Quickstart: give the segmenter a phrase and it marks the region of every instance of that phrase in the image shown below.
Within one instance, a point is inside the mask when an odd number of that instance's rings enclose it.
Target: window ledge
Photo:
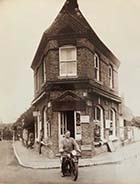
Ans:
[[[118,141],[118,137],[114,136],[110,136],[112,137],[109,137],[109,141],[114,141],[112,142],[117,141]]]
[[[116,90],[114,89],[116,88],[112,87],[109,86],[110,91],[114,91],[113,92]]]
[[[107,143],[107,140],[103,138],[103,140],[102,138],[100,142],[102,143],[100,144],[103,144]]]
[[[52,144],[51,140],[49,138],[47,139],[45,138],[42,142],[41,140],[41,144],[43,144],[45,146],[51,146]]]
[[[41,144],[45,146],[51,145],[48,143],[43,142],[45,141],[41,141]]]
[[[35,142],[39,143],[39,139],[37,138],[36,137]]]
[[[101,85],[103,85],[103,82],[96,79],[94,79],[95,82]]]
[[[73,79],[78,78],[77,74],[76,76],[58,76],[58,79]]]
[[[94,146],[96,147],[97,146],[101,146],[100,140],[99,142],[94,142]]]
[[[41,141],[41,144],[45,146],[51,146],[52,144],[53,143],[49,140],[43,139],[45,140]],[[36,138],[35,141],[39,144],[40,143],[39,138]]]
[[[94,140],[94,145],[96,146],[100,146],[106,144],[107,142],[107,140],[105,139],[101,139],[100,141],[96,142]]]
[[[45,81],[44,81],[41,85],[42,88],[45,84],[47,82]]]

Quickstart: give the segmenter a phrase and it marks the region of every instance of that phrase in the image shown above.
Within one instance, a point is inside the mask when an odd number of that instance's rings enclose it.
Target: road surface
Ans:
[[[53,169],[49,170],[43,169],[30,169],[21,167],[18,163],[14,155],[12,147],[12,142],[8,141],[0,141],[0,184],[54,184],[60,183],[67,184],[71,183],[84,184],[130,184],[140,184],[140,157],[136,157],[130,160],[124,161],[123,163],[111,165],[105,165],[97,166],[82,168],[79,169],[79,177],[77,181],[75,182],[71,181],[71,178],[69,177],[62,178],[60,175],[60,170],[58,169]]]

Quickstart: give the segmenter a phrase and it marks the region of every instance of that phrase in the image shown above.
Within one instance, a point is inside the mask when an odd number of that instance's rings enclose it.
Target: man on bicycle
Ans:
[[[79,152],[80,154],[81,152],[81,151],[79,147],[79,146],[74,138],[70,137],[70,131],[66,131],[65,135],[62,141],[61,142],[60,148],[60,152],[62,156],[61,171],[62,171],[64,170],[65,166],[65,162],[66,154],[72,152],[70,151],[75,150]],[[64,172],[62,172],[62,176],[64,176],[63,173]]]

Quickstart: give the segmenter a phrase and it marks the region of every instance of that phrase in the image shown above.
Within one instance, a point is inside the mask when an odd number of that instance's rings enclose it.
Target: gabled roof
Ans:
[[[34,67],[39,60],[40,60],[43,53],[47,44],[47,41],[56,37],[60,37],[62,35],[67,34],[65,35],[72,34],[79,34],[88,36],[88,39],[92,41],[98,49],[102,51],[104,55],[108,57],[118,66],[120,65],[120,62],[119,61],[113,54],[104,44],[99,38],[96,34],[92,28],[86,20],[79,9],[79,7],[77,1],[78,0],[66,0],[65,4],[64,5],[56,18],[52,24],[44,33],[42,37],[38,48],[35,56],[32,63],[31,67],[34,68]],[[67,28],[71,29],[71,32],[65,31],[69,29]]]

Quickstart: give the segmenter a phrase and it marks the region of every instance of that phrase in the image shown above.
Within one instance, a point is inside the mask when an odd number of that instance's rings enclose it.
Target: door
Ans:
[[[63,138],[66,131],[69,130],[71,134],[71,137],[75,138],[75,128],[74,115],[74,111],[62,111],[64,112],[60,112],[59,115],[59,146],[62,139]]]
[[[67,130],[69,130],[71,134],[71,137],[75,138],[75,128],[74,115],[74,111],[68,111],[66,112],[67,120]]]

